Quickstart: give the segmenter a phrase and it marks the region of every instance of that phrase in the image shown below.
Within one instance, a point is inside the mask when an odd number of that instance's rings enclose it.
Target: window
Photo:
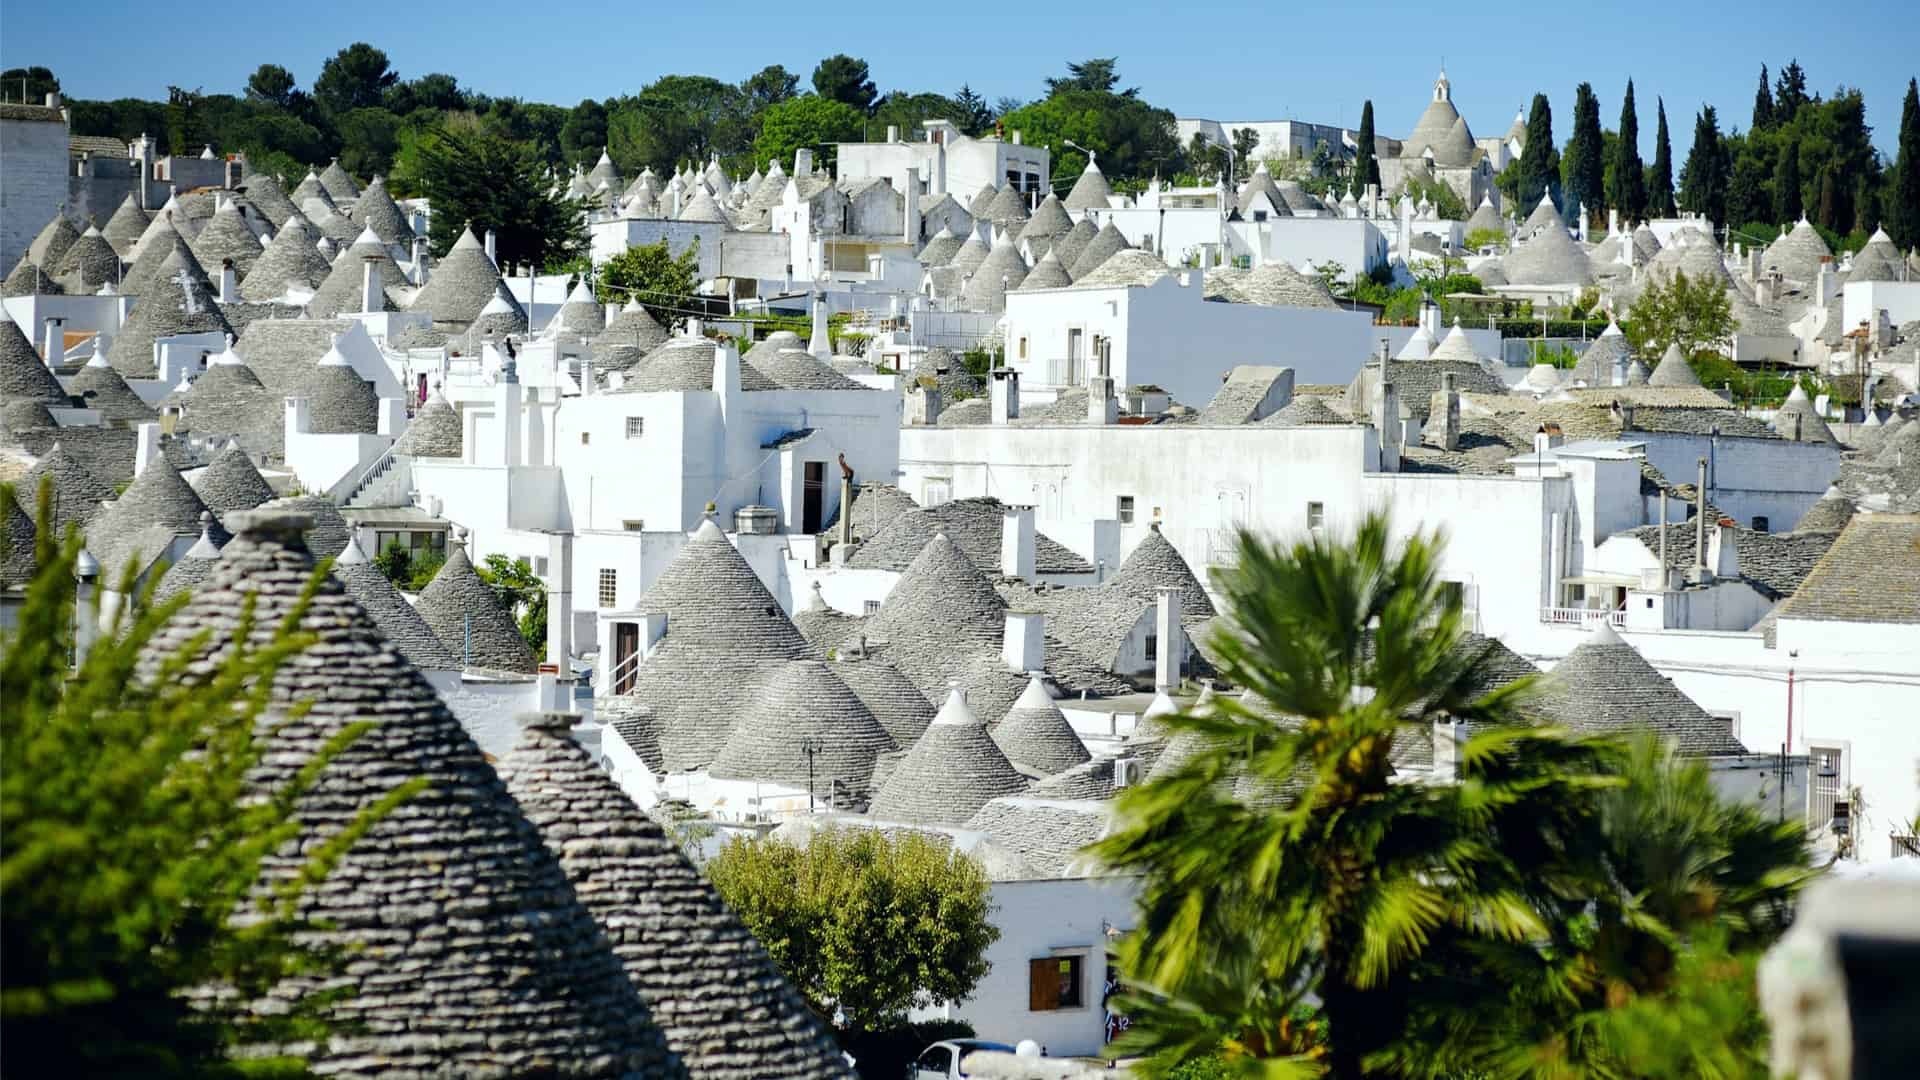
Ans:
[[[1124,525],[1133,524],[1135,515],[1135,501],[1133,496],[1123,495],[1117,497],[1116,516],[1120,523]]]
[[[1024,360],[1028,358],[1029,339],[1025,336],[1018,338],[1017,358]]]
[[[1254,220],[1256,223],[1268,221],[1268,212],[1265,210],[1254,210]]]
[[[623,531],[630,532],[640,532],[644,531],[644,521],[640,519],[623,519],[622,524]]]
[[[590,445],[590,432],[583,431],[580,435],[580,441],[581,445]]]
[[[644,417],[630,416],[625,418],[625,438],[630,439],[642,438],[644,427]]]
[[[612,568],[601,568],[598,573],[598,596],[599,606],[603,608],[611,608],[615,606],[617,598],[617,570]]]
[[[937,507],[951,500],[951,478],[927,478],[924,482],[924,494],[923,505],[927,508]]]
[[[928,1074],[945,1077],[951,1074],[953,1052],[949,1047],[936,1045],[928,1048],[915,1062],[914,1069],[916,1075],[924,1075]]]
[[[1810,828],[1818,829],[1826,827],[1834,818],[1836,804],[1842,797],[1846,789],[1847,780],[1844,748],[1836,745],[1824,746],[1809,746],[1812,770],[1811,782],[1809,788],[1809,810],[1807,823]]]
[[[1029,960],[1030,999],[1029,1006],[1031,1012],[1085,1008],[1084,980],[1086,957],[1082,955],[1057,955]]]
[[[537,556],[532,559],[532,568],[536,576],[545,577],[548,575],[549,567],[548,557],[544,556]]]
[[[1324,503],[1310,500],[1307,505],[1307,525],[1310,530],[1318,530],[1324,528]]]
[[[1752,518],[1751,527],[1753,531],[1763,533],[1769,532],[1769,518],[1766,516],[1756,516]]]
[[[879,610],[881,605],[879,601],[873,600],[865,600],[863,606],[863,614],[870,617],[876,614]]]
[[[1156,663],[1158,650],[1158,636],[1151,634],[1145,637],[1145,660],[1149,663]]]

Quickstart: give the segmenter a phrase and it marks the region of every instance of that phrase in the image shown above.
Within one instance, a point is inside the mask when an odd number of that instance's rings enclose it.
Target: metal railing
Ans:
[[[1624,628],[1626,621],[1626,611],[1619,609],[1543,607],[1540,612],[1540,621],[1545,624],[1558,625],[1587,626],[1604,621],[1616,628]]]
[[[397,459],[393,449],[398,443],[397,439],[389,445],[357,475],[349,474],[329,492],[340,506],[351,505],[353,500],[390,470]]]
[[[603,670],[595,688],[596,695],[611,696],[620,692],[619,688],[625,680],[631,679],[637,672],[638,667],[644,656],[644,651],[637,650],[625,659]]]

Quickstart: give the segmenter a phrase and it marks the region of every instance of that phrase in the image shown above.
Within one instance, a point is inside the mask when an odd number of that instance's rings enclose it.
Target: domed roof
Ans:
[[[207,223],[189,245],[199,263],[217,274],[226,260],[231,260],[239,277],[245,277],[262,253],[263,246],[246,222],[235,201],[223,200]]]
[[[1450,99],[1450,84],[1443,70],[1435,83],[1432,99],[1403,143],[1402,158],[1422,158],[1430,148],[1435,164],[1443,166],[1458,166],[1470,164],[1474,147],[1472,136]]]
[[[868,813],[875,819],[922,825],[961,826],[992,799],[1025,791],[1029,782],[1012,765],[958,691],[951,692],[933,722],[895,768],[875,797]]]
[[[1004,312],[1006,293],[1020,287],[1027,275],[1028,269],[1015,243],[1008,241],[995,246],[965,283],[963,294],[967,306],[973,310],[994,313]]]
[[[353,218],[375,234],[384,243],[410,250],[415,238],[411,225],[391,196],[382,177],[376,175],[354,205]]]
[[[824,797],[837,788],[865,796],[877,755],[897,749],[895,742],[856,694],[821,660],[803,659],[783,663],[769,684],[756,694],[709,769],[716,778],[771,782],[805,789],[812,775],[815,789]],[[811,756],[805,751],[810,739],[816,750]]]
[[[1677,343],[1668,345],[1659,363],[1649,376],[1648,385],[1654,387],[1699,387],[1703,385]]]
[[[503,607],[494,591],[477,575],[463,544],[452,544],[445,562],[419,598],[415,608],[455,657],[468,665],[532,675],[537,666],[533,653],[517,627],[513,613]]]
[[[469,226],[437,266],[432,267],[425,284],[417,291],[409,310],[429,313],[437,326],[456,329],[463,328],[479,317],[481,311],[496,294],[501,282],[501,275]]]
[[[1534,710],[1548,719],[1579,731],[1606,734],[1624,734],[1652,730],[1684,754],[1740,754],[1747,750],[1731,734],[1727,721],[1710,715],[1678,689],[1603,621],[1592,633],[1548,674]]]
[[[423,671],[459,671],[462,666],[456,656],[434,632],[415,608],[404,598],[379,567],[372,563],[356,541],[350,540],[335,560],[331,570],[385,635],[413,666]]]
[[[102,230],[103,236],[116,253],[125,258],[132,258],[136,245],[152,223],[151,215],[139,206],[133,193],[128,193]]]
[[[289,289],[316,290],[327,280],[332,267],[318,247],[319,232],[297,211],[288,217],[254,262],[252,268],[240,283],[240,293],[243,299],[255,302],[278,301]]]
[[[1069,270],[1076,283],[1091,274],[1113,256],[1122,251],[1129,250],[1131,246],[1115,225],[1110,220],[1091,238],[1079,252]]]
[[[362,307],[365,266],[370,257],[380,269],[382,310],[396,310],[389,290],[406,282],[402,272],[386,247],[370,230],[362,230],[351,244],[335,257],[325,279],[306,306],[307,318],[326,319],[360,312]],[[445,267],[435,266],[428,283],[440,280]],[[417,301],[413,308],[420,310]]]
[[[104,286],[117,283],[122,269],[119,256],[106,241],[97,227],[90,226],[82,236],[72,244],[52,271],[68,292],[83,295],[96,293]]]
[[[463,455],[464,435],[460,417],[444,396],[436,389],[418,411],[394,445],[393,454],[419,457],[458,458]]]
[[[0,400],[27,399],[65,407],[69,402],[68,395],[14,320],[0,313]]]
[[[1076,214],[1091,209],[1107,209],[1111,204],[1112,190],[1103,174],[1091,157],[1067,196],[1062,202],[1063,208]]]
[[[1090,760],[1090,754],[1046,689],[1041,677],[1036,674],[1030,677],[1025,689],[992,734],[993,740],[1013,763],[1050,776]]]
[[[196,472],[189,482],[211,512],[222,518],[231,511],[252,509],[274,498],[275,493],[238,443],[231,443],[206,467]]]

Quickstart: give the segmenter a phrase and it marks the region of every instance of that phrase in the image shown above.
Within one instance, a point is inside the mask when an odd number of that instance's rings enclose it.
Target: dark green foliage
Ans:
[[[1771,221],[1785,225],[1796,222],[1803,212],[1802,187],[1798,166],[1799,155],[1797,145],[1788,142],[1778,149],[1776,167],[1771,181],[1772,187]]]
[[[608,144],[608,110],[601,102],[586,98],[570,110],[560,132],[560,146],[565,162],[586,164],[590,168]]]
[[[1099,93],[1117,93],[1121,96],[1130,97],[1137,96],[1137,88],[1131,88],[1125,91],[1115,91],[1119,81],[1117,70],[1117,57],[1091,59],[1077,63],[1067,63],[1068,75],[1063,78],[1047,78],[1046,85],[1050,96],[1069,91],[1089,91]]]
[[[139,588],[131,565],[110,582],[129,599],[70,674],[75,639],[75,566],[83,544],[76,531],[57,541],[50,531],[50,487],[41,488],[35,574],[14,626],[0,641],[0,682],[8,689],[0,717],[0,825],[8,838],[0,864],[0,940],[7,958],[0,990],[0,1031],[7,1074],[166,1077],[304,1075],[299,1060],[227,1062],[229,1048],[245,1043],[323,1035],[322,996],[302,997],[285,1016],[260,1020],[240,1007],[292,974],[323,977],[336,958],[299,945],[295,904],[305,883],[322,880],[356,837],[417,787],[408,784],[312,852],[307,869],[290,888],[255,894],[264,856],[284,848],[299,833],[292,807],[330,761],[364,732],[364,724],[344,729],[289,788],[267,799],[251,798],[245,778],[264,750],[259,728],[277,665],[310,643],[294,630],[303,602],[265,645],[250,645],[251,603],[241,611],[235,647],[190,679],[184,675],[206,641],[198,637],[145,673],[138,660],[156,634],[190,600],[186,593],[152,605],[153,575]],[[212,985],[233,988],[233,997],[189,1003],[187,992]],[[318,567],[307,595],[327,574]]]
[[[1366,185],[1380,185],[1380,173],[1376,156],[1373,106],[1370,99],[1363,103],[1360,124],[1356,140],[1358,144],[1353,165],[1353,188],[1363,190]]]
[[[662,326],[677,332],[686,322],[689,299],[694,295],[698,274],[698,240],[675,257],[664,238],[653,244],[631,246],[604,263],[596,280],[597,298],[603,303],[625,303],[637,299]]]
[[[774,64],[763,68],[742,82],[740,88],[756,112],[796,96],[799,78],[785,69],[782,65]]]
[[[48,93],[57,92],[61,89],[59,81],[49,69],[43,66],[9,68],[0,74],[0,101],[40,104]]]
[[[880,99],[874,107],[870,121],[862,125],[864,137],[873,140],[883,139],[887,126],[898,127],[902,138],[913,140],[921,135],[923,120],[946,119],[964,130],[971,118],[969,109],[955,99],[936,93],[893,92]]]
[[[418,145],[420,186],[435,208],[430,235],[433,252],[442,257],[470,224],[477,236],[489,228],[495,231],[499,264],[545,267],[566,262],[586,250],[585,230],[577,204],[555,192],[544,174],[544,166],[525,144],[505,139],[475,124],[444,125],[425,134]]]
[[[1812,102],[1807,90],[1807,78],[1796,57],[1780,72],[1774,93],[1774,108],[1772,114],[1775,122],[1791,122],[1796,118],[1800,110]]]
[[[246,95],[250,100],[283,108],[287,106],[297,85],[295,78],[286,68],[273,64],[261,64],[249,78],[246,87]]]
[[[1638,146],[1638,127],[1633,84],[1629,79],[1623,100],[1617,137],[1613,144],[1612,163],[1607,175],[1606,203],[1619,211],[1623,223],[1630,224],[1645,218],[1648,200],[1646,182]]]
[[[992,108],[983,97],[964,83],[954,96],[955,103],[961,108],[964,120],[959,123],[963,131],[969,134],[980,134],[991,125],[994,113]]]
[[[972,1025],[963,1020],[934,1019],[907,1023],[873,1032],[836,1031],[836,1040],[844,1051],[854,1058],[856,1071],[863,1080],[899,1080],[918,1055],[933,1043],[945,1040],[974,1037],[976,1033]]]
[[[1049,146],[1053,154],[1053,176],[1060,178],[1077,177],[1086,165],[1086,154],[1065,145],[1068,139],[1097,153],[1100,168],[1110,182],[1143,181],[1156,172],[1170,176],[1186,170],[1186,156],[1177,134],[1173,114],[1134,97],[1090,89],[1064,89],[1043,100],[1019,108],[999,118],[1008,131],[1021,130],[1025,143]]]
[[[1529,212],[1551,188],[1558,188],[1559,159],[1552,133],[1552,116],[1549,101],[1543,93],[1533,97],[1526,128],[1525,144],[1518,162],[1516,197],[1523,212]]]
[[[859,110],[833,98],[816,95],[803,95],[769,108],[761,114],[759,135],[754,142],[754,156],[761,161],[780,161],[791,174],[797,149],[808,148],[813,151],[816,167],[830,170],[836,162],[836,143],[861,140],[864,128],[864,114]]]
[[[1717,228],[1727,224],[1727,200],[1730,175],[1730,162],[1721,138],[1714,107],[1706,104],[1697,115],[1693,144],[1681,172],[1679,203],[1681,207],[1705,217]]]
[[[1911,78],[1903,103],[1897,146],[1897,155],[1888,191],[1887,208],[1888,232],[1895,243],[1907,251],[1920,244],[1920,83]]]
[[[373,562],[396,588],[408,592],[420,592],[430,583],[445,561],[444,549],[431,547],[411,549],[392,543],[375,557]]]
[[[1727,219],[1730,224],[1767,218],[1772,210],[1772,184],[1764,158],[1746,148],[1751,136],[1734,135],[1724,141],[1725,152],[1732,163],[1726,195]]]
[[[1768,66],[1763,63],[1760,68],[1758,85],[1749,128],[1754,131],[1762,131],[1771,126],[1775,119],[1775,108],[1769,82]]]
[[[867,61],[843,54],[836,54],[821,60],[813,72],[812,83],[815,93],[828,100],[841,103],[864,113],[871,108],[878,96],[876,87],[870,76]]]
[[[1565,210],[1570,218],[1583,208],[1596,218],[1600,216],[1605,198],[1603,187],[1605,165],[1598,102],[1589,84],[1582,82],[1576,89],[1573,134],[1567,146],[1562,168],[1567,199]]]
[[[534,573],[526,558],[509,560],[506,556],[496,553],[487,556],[483,564],[475,567],[477,575],[492,588],[501,607],[514,615],[521,635],[537,658],[544,658],[548,626],[548,599],[545,583]]]
[[[330,113],[343,114],[352,110],[381,106],[386,90],[397,82],[398,76],[390,67],[387,55],[381,50],[363,42],[357,42],[341,50],[323,64],[313,87],[314,98]]]
[[[1672,167],[1671,144],[1663,99],[1657,99],[1657,124],[1655,156],[1646,181],[1649,211],[1653,217],[1670,218],[1676,213]]]
[[[1249,175],[1255,166],[1248,164],[1261,141],[1259,133],[1255,128],[1243,127],[1235,130],[1230,134],[1236,162],[1241,176]],[[1378,173],[1377,162],[1371,172],[1375,178],[1373,182],[1377,182]]]

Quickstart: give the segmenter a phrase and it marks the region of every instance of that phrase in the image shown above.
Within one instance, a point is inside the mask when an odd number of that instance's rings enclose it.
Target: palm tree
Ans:
[[[1581,865],[1576,838],[1595,830],[1610,745],[1516,722],[1530,679],[1487,692],[1486,648],[1470,646],[1458,596],[1438,576],[1442,539],[1424,532],[1396,544],[1385,516],[1370,516],[1346,543],[1319,536],[1283,546],[1241,534],[1236,567],[1223,576],[1231,623],[1214,641],[1224,676],[1250,691],[1247,701],[1217,700],[1206,712],[1169,718],[1170,728],[1204,737],[1206,748],[1172,774],[1124,794],[1117,807],[1115,830],[1093,850],[1116,869],[1143,875],[1139,925],[1122,949],[1135,1023],[1124,1050],[1149,1055],[1149,1073],[1215,1050],[1263,1075],[1365,1076],[1399,1058],[1419,1008],[1421,958],[1438,943],[1524,943],[1553,938],[1547,914],[1578,903],[1602,868]],[[1480,729],[1460,743],[1455,784],[1396,783],[1395,746],[1434,737],[1436,721],[1461,721]],[[1523,870],[1547,852],[1566,866],[1556,875]],[[1300,1013],[1317,997],[1320,1023],[1303,1025]]]

